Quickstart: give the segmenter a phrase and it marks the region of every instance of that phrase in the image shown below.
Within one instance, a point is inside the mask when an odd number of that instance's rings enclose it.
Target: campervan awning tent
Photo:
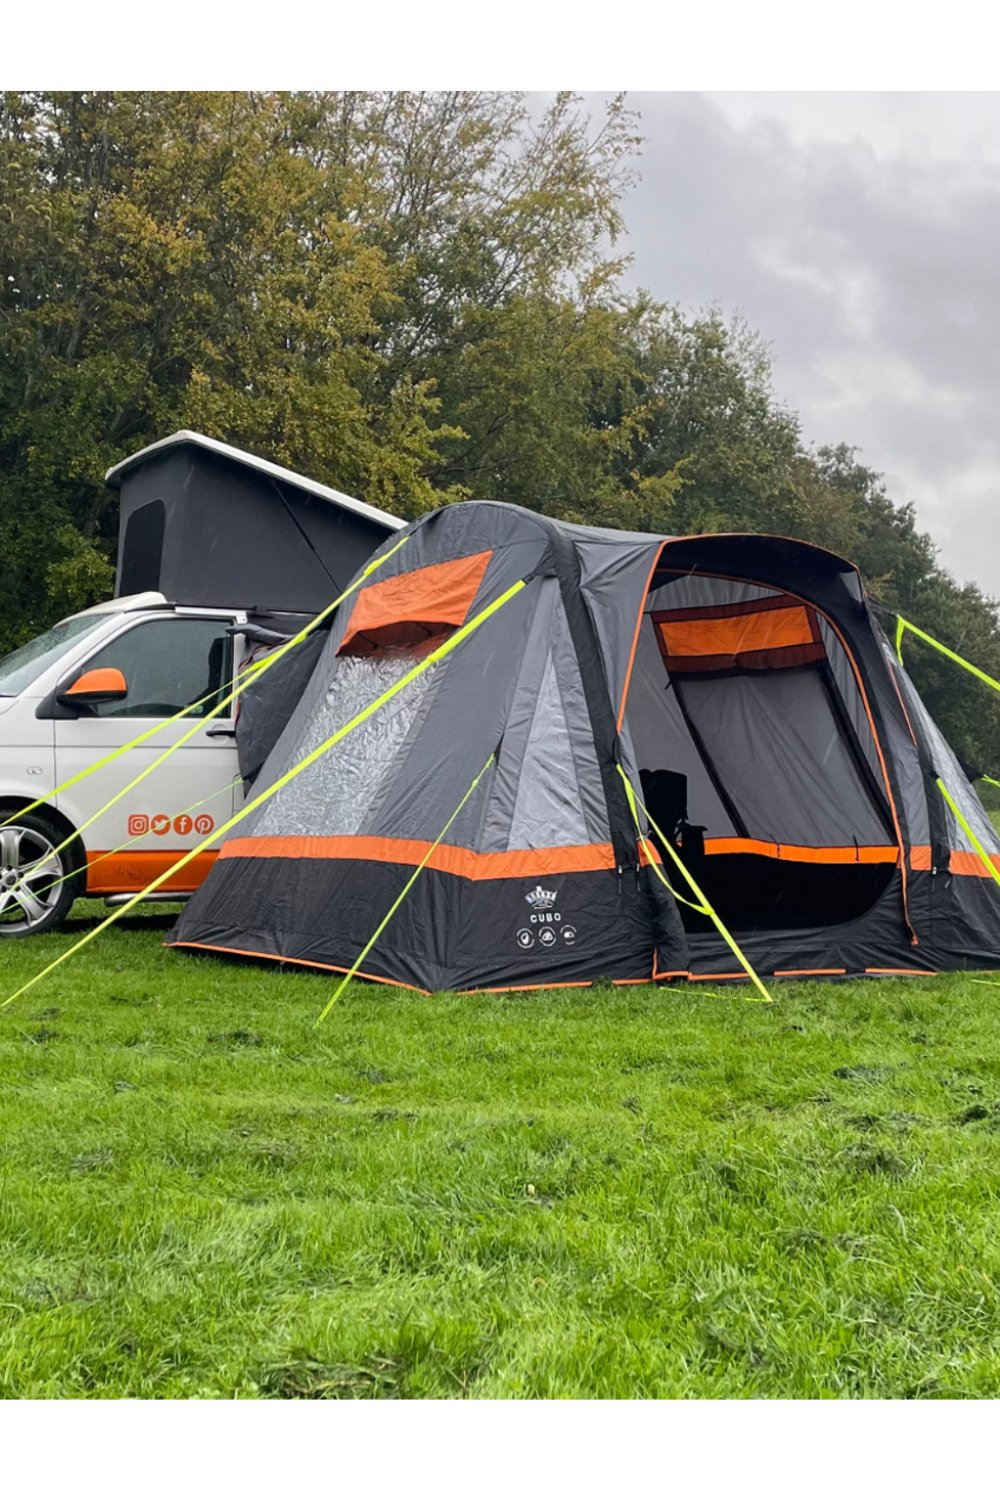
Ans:
[[[525,585],[481,627],[268,800],[225,843],[210,878],[189,904],[171,941],[184,948],[241,954],[347,971],[418,865],[426,866],[364,962],[367,977],[432,990],[743,977],[712,919],[673,897],[688,895],[673,854],[687,867],[756,970],[764,976],[907,974],[1000,964],[1000,844],[965,775],[888,645],[851,563],[807,543],[755,534],[670,538],[570,526],[503,503],[475,502],[447,507],[412,524],[404,545],[340,613],[298,703],[254,784],[264,791],[479,611],[522,580]],[[439,843],[460,798],[487,761],[489,768]]]

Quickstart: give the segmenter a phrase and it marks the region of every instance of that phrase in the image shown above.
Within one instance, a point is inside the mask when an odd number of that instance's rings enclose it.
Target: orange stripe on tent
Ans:
[[[143,890],[154,879],[172,866],[185,851],[174,849],[115,854],[98,851],[88,852],[87,895],[136,893]],[[206,851],[198,856],[160,888],[165,892],[191,892],[205,881],[217,857],[218,851]]]
[[[397,641],[400,626],[416,624],[426,634],[463,625],[492,556],[492,551],[485,551],[452,561],[434,564],[368,585],[358,593],[340,648],[343,653],[353,642],[355,651]]]
[[[610,844],[559,846],[538,850],[517,850],[493,853],[479,853],[440,843],[427,860],[426,867],[472,880],[551,876],[616,868],[615,852]],[[219,858],[351,859],[412,866],[422,862],[432,844],[426,841],[359,835],[355,836],[279,836],[238,838],[226,842]]]
[[[798,969],[773,971],[774,977],[834,976],[841,976],[847,973],[846,968],[826,968],[822,969]]]
[[[252,950],[246,950],[198,942],[164,942],[163,947],[193,949],[264,960],[281,964],[290,964],[326,972],[346,974],[351,971],[346,967]],[[419,987],[385,977],[357,971],[356,976],[373,982],[406,989],[428,997],[432,993]]]
[[[898,976],[933,977],[939,971],[933,970],[920,970],[901,968],[866,968],[864,973],[875,975]]]
[[[553,982],[530,985],[513,985],[494,987],[484,987],[476,989],[458,990],[453,993],[461,995],[517,993],[569,988],[592,988],[595,981],[553,981]]]
[[[751,854],[789,861],[828,864],[867,864],[894,863],[898,861],[899,852],[895,845],[871,846],[801,846],[734,837],[705,839],[706,854],[715,855],[738,854]]]
[[[991,873],[984,860],[975,851],[953,850],[949,852],[949,872],[956,875],[991,878]],[[912,846],[910,853],[910,861],[912,870],[928,871],[932,869],[931,852],[930,845]],[[992,853],[989,861],[1000,871],[1000,853]]]
[[[954,850],[950,852],[949,869],[953,874],[992,878],[992,873],[984,859],[978,854],[972,851]],[[1000,854],[990,854],[990,862],[996,870],[1000,872]]]

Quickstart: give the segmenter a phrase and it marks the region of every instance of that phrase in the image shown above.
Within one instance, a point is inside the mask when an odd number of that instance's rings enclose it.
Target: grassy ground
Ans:
[[[163,952],[164,914],[126,922],[1,1016],[0,1394],[7,1396],[996,1396],[1000,1391],[1000,1053],[997,1020],[1000,978],[782,985],[774,1008],[749,1003],[740,989],[626,990],[429,999],[357,984],[318,1033],[312,1023],[332,988],[323,977]],[[62,936],[2,947],[5,993],[67,944]]]

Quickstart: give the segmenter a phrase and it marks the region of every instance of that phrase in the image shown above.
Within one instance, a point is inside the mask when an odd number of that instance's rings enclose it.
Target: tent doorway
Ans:
[[[859,917],[876,903],[892,879],[899,853],[879,751],[852,662],[837,632],[819,611],[798,596],[750,583],[660,568],[654,579],[641,620],[625,715],[643,785],[643,801],[728,926],[738,934],[827,926]],[[686,907],[681,913],[688,932],[708,931],[711,921]]]

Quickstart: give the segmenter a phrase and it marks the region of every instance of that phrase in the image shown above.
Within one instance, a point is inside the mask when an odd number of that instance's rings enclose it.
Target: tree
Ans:
[[[1000,630],[995,602],[949,578],[914,516],[846,446],[810,452],[796,416],[775,398],[767,348],[754,332],[714,311],[693,317],[623,288],[621,201],[639,148],[636,120],[619,97],[595,120],[567,93],[534,114],[521,94],[455,92],[9,93],[0,97],[0,534],[0,650],[111,589],[117,502],[102,480],[107,468],[143,444],[185,425],[280,461],[407,517],[466,496],[517,501],[558,517],[671,534],[727,529],[797,534],[855,559],[885,609],[899,609],[1000,677]],[[913,647],[908,661],[941,724],[966,758],[996,768],[1000,704],[942,660]]]

